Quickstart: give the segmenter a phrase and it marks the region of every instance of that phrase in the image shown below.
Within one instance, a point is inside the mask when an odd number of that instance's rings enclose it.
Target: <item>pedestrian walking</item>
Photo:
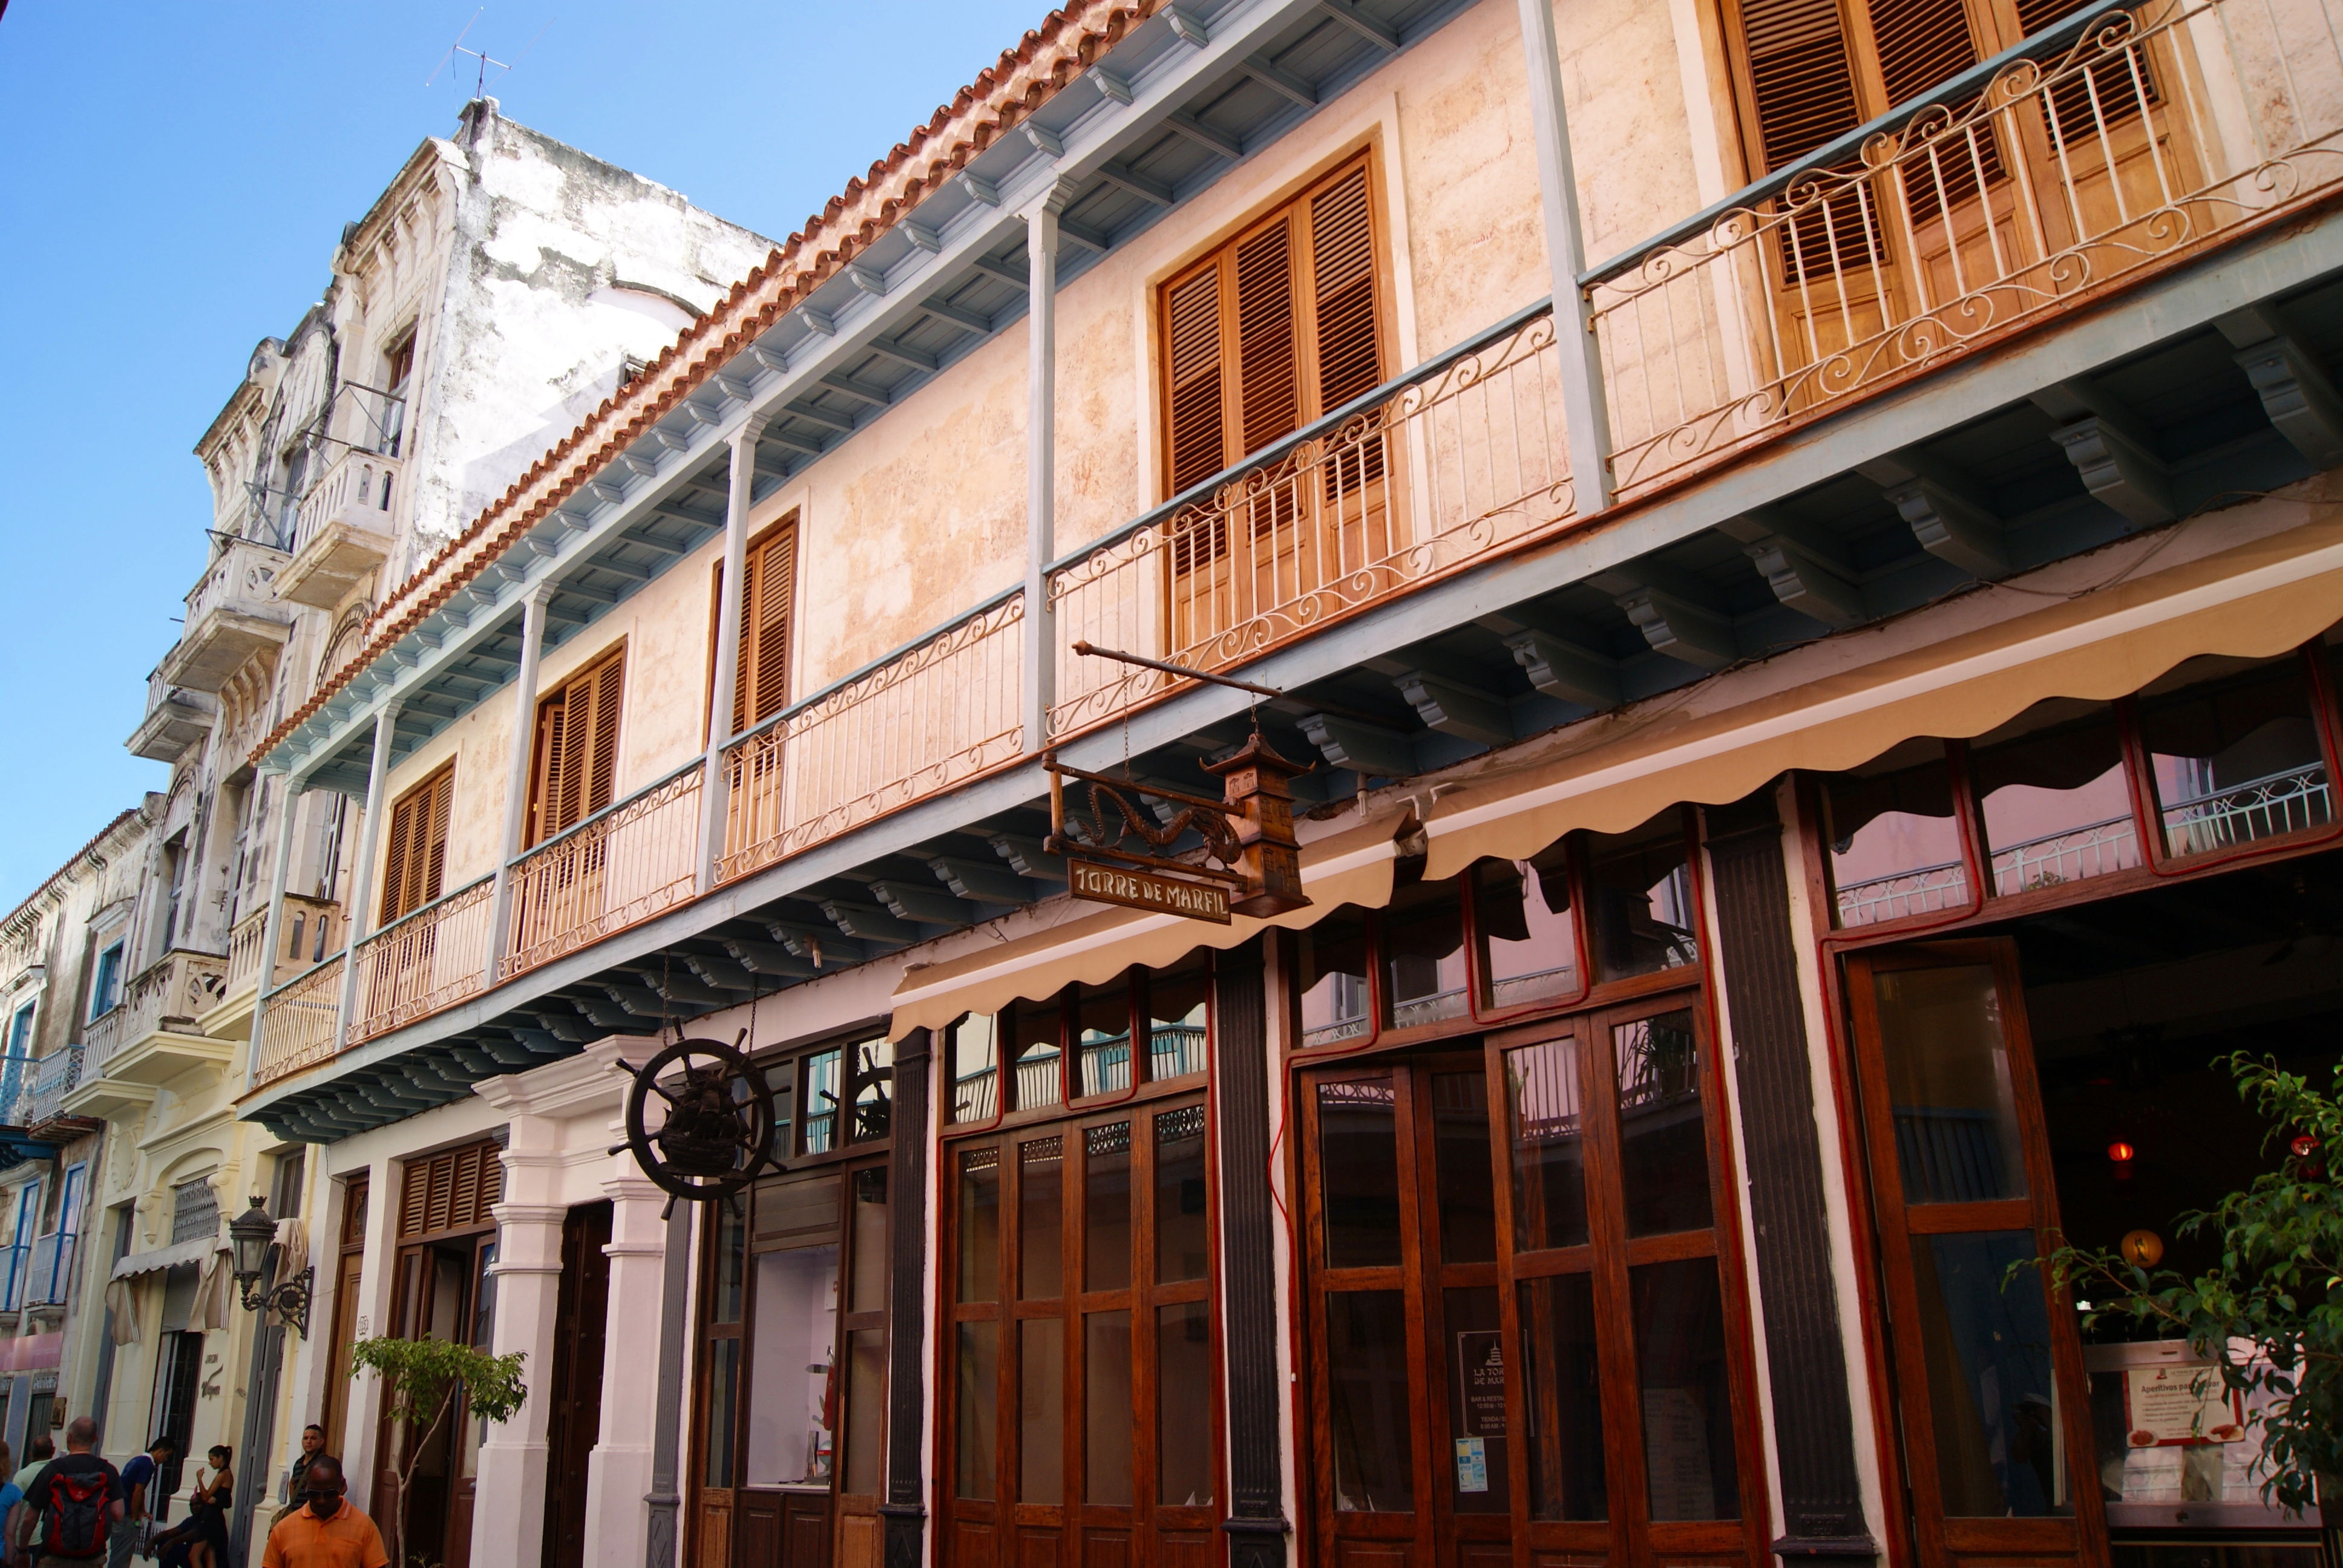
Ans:
[[[125,1568],[136,1553],[150,1517],[150,1502],[161,1469],[176,1452],[176,1441],[167,1434],[156,1434],[147,1451],[128,1460],[120,1472],[124,1495],[124,1513],[108,1535],[107,1568]]]
[[[16,1544],[21,1558],[32,1558],[32,1541],[36,1526],[41,1543],[35,1568],[84,1568],[106,1553],[111,1529],[123,1513],[122,1481],[114,1465],[94,1452],[97,1428],[92,1418],[81,1415],[65,1427],[66,1453],[49,1462],[25,1498],[25,1518]]]
[[[346,1483],[339,1460],[322,1452],[312,1458],[304,1475],[304,1507],[277,1523],[269,1532],[261,1568],[387,1568],[388,1560],[379,1532],[370,1517],[345,1499]]]

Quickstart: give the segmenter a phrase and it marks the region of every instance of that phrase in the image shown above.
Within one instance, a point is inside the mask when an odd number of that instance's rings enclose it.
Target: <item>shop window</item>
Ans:
[[[809,1055],[804,1060],[804,1105],[802,1153],[812,1154],[828,1152],[838,1146],[840,1116],[843,1100],[843,1049],[836,1048]]]
[[[1492,1011],[1574,996],[1581,989],[1577,935],[1566,847],[1560,841],[1537,857],[1521,861],[1483,860],[1472,869],[1474,922],[1480,938],[1484,977],[1483,1005]]]
[[[1164,1081],[1204,1072],[1207,1065],[1210,970],[1203,961],[1193,961],[1183,967],[1149,979],[1146,986],[1149,1040],[1148,1076],[1151,1081]]]
[[[1388,1028],[1405,1029],[1465,1017],[1470,1011],[1459,882],[1452,879],[1402,888],[1380,918]]]
[[[1568,1036],[1506,1052],[1513,1210],[1516,1245],[1526,1250],[1548,1250],[1584,1246],[1590,1241],[1587,1200],[1585,1110],[1578,1042]]]
[[[1735,1449],[1733,1404],[1725,1347],[1725,1322],[1717,1270],[1711,1259],[1692,1259],[1646,1264],[1629,1270],[1644,1442],[1648,1515],[1654,1522],[1736,1519],[1740,1511]]]
[[[1608,1519],[1600,1362],[1592,1275],[1573,1273],[1525,1281],[1517,1288],[1526,1408],[1533,1437],[1529,1455],[1532,1518],[1595,1522]]]
[[[1131,1054],[1132,1000],[1127,975],[1106,986],[1081,988],[1077,1000],[1076,1045],[1079,1056],[1079,1094],[1085,1096],[1124,1091],[1132,1085],[1134,1066]]]
[[[2144,690],[2137,699],[2137,720],[2167,855],[2177,859],[2326,826],[2334,819],[2331,789],[2303,660],[2292,655],[2260,662],[2210,657],[2191,659]]]
[[[848,1131],[850,1141],[862,1142],[887,1138],[890,1130],[893,1074],[893,1043],[882,1034],[845,1047],[849,1078],[847,1100],[851,1108]]]
[[[950,1083],[949,1121],[954,1124],[990,1121],[999,1111],[998,1020],[993,1014],[970,1014],[958,1020],[949,1030],[947,1043]]]
[[[1631,832],[1616,835],[1587,834],[1586,900],[1599,979],[1607,982],[1698,963],[1697,917],[1683,816],[1673,807]]]
[[[1300,933],[1297,990],[1301,998],[1301,1041],[1307,1048],[1336,1044],[1367,1034],[1371,1028],[1367,920],[1364,912],[1347,905]]]
[[[1208,1531],[1214,1519],[1215,1401],[1220,1377],[1211,1307],[1211,1230],[1205,1112],[1202,1102],[1177,1101],[1041,1125],[956,1151],[950,1159],[948,1415],[943,1424],[954,1450],[947,1462],[956,1529],[998,1529],[1032,1543],[1088,1535],[1096,1549],[1126,1549],[1133,1533]],[[1091,1560],[1077,1543],[1072,1560]]]
[[[1712,1222],[1702,1091],[1704,1079],[1691,1012],[1685,1010],[1634,1020],[1613,1028],[1612,1053],[1616,1073],[1619,1158],[1627,1232],[1631,1237],[1664,1234],[1705,1228]]]
[[[2016,1082],[1990,966],[1981,963],[1882,970],[1874,980],[1898,1171],[1906,1202],[1955,1203],[2022,1198],[2026,1191],[2016,1106]]]
[[[2015,719],[1967,746],[1968,765],[1991,869],[1991,891],[2004,897],[2138,867],[2143,861],[2134,821],[2116,714],[2107,704],[2056,699],[2035,704]]]
[[[1060,1040],[1061,1009],[1053,1000],[1044,1003],[1021,1002],[1011,1010],[1011,1045],[1014,1063],[1011,1080],[1014,1109],[1022,1111],[1060,1105],[1065,1098],[1062,1078],[1063,1051]]]
[[[1825,777],[1823,804],[1836,924],[1846,929],[1966,905],[1970,896],[1946,747],[1941,740],[1925,738],[1906,741],[1856,769]]]

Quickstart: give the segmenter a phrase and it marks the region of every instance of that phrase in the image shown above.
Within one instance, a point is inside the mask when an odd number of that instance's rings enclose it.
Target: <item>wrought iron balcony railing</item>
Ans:
[[[2309,202],[2343,179],[2343,0],[2151,0],[2129,9],[2105,0],[1584,276],[1608,413],[1614,489],[1630,498],[1743,456],[1811,419],[1970,354]],[[1056,685],[1046,724],[1052,743],[1177,693],[1187,678],[1073,656],[1084,641],[1205,669],[1230,667],[1571,527],[1576,520],[1551,308],[1537,304],[1057,562],[1047,574]],[[1011,588],[804,700],[720,749],[711,799],[697,761],[514,861],[498,983],[690,899],[708,813],[719,812],[715,880],[733,881],[1022,759],[1024,593]],[[351,1040],[373,1038],[476,992],[488,973],[492,892],[486,879],[364,943]],[[263,1083],[325,1059],[337,1035],[337,957],[300,976],[268,1000],[256,1075]],[[1967,896],[1959,867],[1924,867],[1838,893],[1842,924],[1894,918]],[[2079,830],[1996,857],[1995,881],[2095,874],[2138,849]],[[2194,801],[2172,831],[2217,838],[2315,809],[2300,789],[2227,805]],[[1347,1012],[1318,1023],[1335,1039],[1362,1026]]]
[[[24,1121],[27,1128],[38,1128],[63,1116],[63,1101],[65,1096],[83,1080],[85,1049],[82,1042],[72,1042],[36,1059],[32,1065],[25,1097]]]

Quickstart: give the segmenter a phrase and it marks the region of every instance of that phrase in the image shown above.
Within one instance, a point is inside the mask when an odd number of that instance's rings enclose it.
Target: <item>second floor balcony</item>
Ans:
[[[645,1030],[969,926],[1062,890],[1063,865],[1044,853],[1041,754],[1196,789],[1195,759],[1227,751],[1257,721],[1279,750],[1320,760],[1302,805],[1424,772],[2195,513],[2228,493],[2286,486],[2343,459],[2343,411],[2322,360],[2343,337],[2343,242],[2327,200],[2343,183],[2343,66],[2331,1],[2282,15],[2237,0],[2092,6],[1581,276],[1566,325],[1594,346],[1609,512],[1574,473],[1554,310],[1533,304],[1048,566],[1037,607],[1021,587],[983,598],[918,638],[524,854],[496,869],[298,976],[268,1000],[257,1077],[287,1125],[337,1133],[440,1101],[476,1080],[616,1030]],[[416,635],[410,664],[378,683],[427,697],[434,725],[462,710],[489,654],[509,649],[523,588],[518,570],[458,589],[469,601]],[[612,479],[587,512],[548,522],[539,558],[574,548],[580,578],[615,538],[644,548],[661,516]],[[323,780],[364,778],[363,701],[351,700],[283,744],[286,761]],[[646,443],[635,472],[721,489],[721,458],[686,432]],[[555,567],[551,612],[583,623],[610,601],[602,578],[565,605]],[[293,1081],[345,1048],[355,1077],[313,1092]],[[1239,673],[1274,695],[1254,699],[1182,672]],[[360,970],[348,1018],[338,1016],[344,963]],[[709,533],[661,548],[673,563]]]
[[[292,555],[278,573],[274,588],[279,598],[317,608],[332,609],[383,564],[393,540],[392,498],[400,472],[399,459],[359,446],[345,448],[299,505],[290,544]]]
[[[165,678],[161,668],[150,674],[146,714],[125,745],[135,757],[174,764],[192,746],[198,744],[215,725],[217,714],[216,699],[206,692],[184,689]]]
[[[22,1104],[25,1128],[33,1136],[56,1143],[97,1129],[100,1123],[68,1106],[67,1100],[84,1077],[85,1046],[76,1041],[58,1048],[31,1062]]]
[[[197,1021],[225,997],[227,960],[214,954],[176,949],[130,980],[115,1007],[85,1027],[82,1088],[73,1108],[81,1114],[94,1113],[85,1099],[100,1078],[116,1083],[161,1084],[198,1067],[220,1067],[234,1048],[234,1041],[209,1040]]]
[[[291,614],[277,600],[273,584],[286,559],[281,552],[247,539],[233,538],[221,547],[186,598],[186,616],[178,645],[159,666],[159,675],[171,685],[199,692],[216,693],[255,651],[283,645],[290,634]]]

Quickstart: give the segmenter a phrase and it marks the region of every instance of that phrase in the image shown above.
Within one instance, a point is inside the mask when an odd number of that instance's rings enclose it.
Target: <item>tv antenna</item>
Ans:
[[[492,66],[508,73],[522,59],[546,30],[542,25],[538,33],[511,63],[496,60],[485,52],[466,47],[465,40],[485,9],[480,6],[424,84],[427,89],[458,55],[468,56],[477,61],[475,98],[485,96],[485,72]]]

